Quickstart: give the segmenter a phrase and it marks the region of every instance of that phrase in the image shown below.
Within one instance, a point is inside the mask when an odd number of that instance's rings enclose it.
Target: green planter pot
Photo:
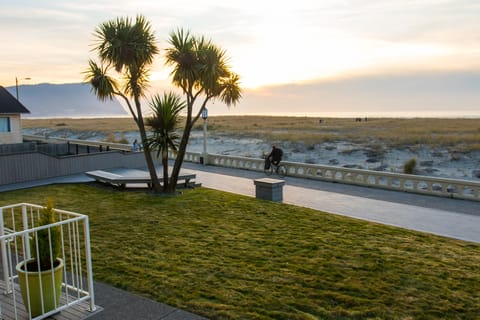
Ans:
[[[52,279],[52,270],[48,270],[40,272],[29,272],[24,271],[26,264],[36,260],[32,259],[21,262],[15,267],[18,275],[22,296],[27,312],[30,312],[31,317],[33,318],[55,309],[60,305],[60,301],[63,277],[63,268],[64,264],[62,259],[57,258],[58,265],[53,271],[53,275],[54,279]],[[41,287],[40,283],[42,284],[43,302],[43,306],[44,312],[42,312],[42,308]],[[28,303],[30,299],[30,308],[29,310]],[[28,293],[27,290],[27,280],[28,282]]]

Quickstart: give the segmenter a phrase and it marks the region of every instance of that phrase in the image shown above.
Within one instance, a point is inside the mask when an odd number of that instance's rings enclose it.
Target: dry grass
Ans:
[[[246,136],[264,137],[267,141],[282,141],[303,142],[307,144],[311,144],[340,141],[348,141],[373,144],[378,143],[390,146],[409,146],[424,145],[432,147],[445,147],[457,151],[471,151],[480,150],[480,119],[445,119],[423,118],[404,119],[382,118],[373,118],[359,122],[349,118],[280,117],[260,116],[215,116],[208,119],[209,132],[213,132]],[[131,118],[101,118],[97,119],[49,119],[23,120],[24,128],[43,127],[54,128],[58,127],[76,130],[82,130],[120,132],[137,130],[135,123]],[[202,121],[199,121],[195,129],[201,129]]]
[[[132,118],[128,117],[129,118],[99,118],[77,119],[66,118],[48,119],[22,119],[22,128],[51,128],[66,129],[82,131],[95,131],[118,132],[137,131],[138,129],[136,124]]]

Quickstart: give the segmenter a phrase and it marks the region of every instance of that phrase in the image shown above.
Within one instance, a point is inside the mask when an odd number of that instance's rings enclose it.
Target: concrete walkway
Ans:
[[[285,203],[311,208],[332,213],[435,234],[447,237],[480,243],[480,202],[451,199],[348,185],[287,177],[283,192]],[[89,319],[95,320],[118,319],[156,319],[173,320],[177,319],[198,320],[205,318],[127,292],[101,283],[95,283],[96,304],[104,309],[92,315]],[[187,163],[183,166],[196,172],[197,176],[196,180],[205,187],[255,197],[254,179],[265,178],[265,173]],[[76,183],[94,181],[81,173],[80,175],[71,176],[6,186],[0,186],[0,192],[54,183]]]
[[[90,320],[106,320],[129,319],[156,320],[208,320],[208,319],[174,307],[148,299],[108,285],[100,283],[94,283],[95,300],[95,304],[101,306],[102,310],[87,318]]]
[[[400,227],[468,241],[480,243],[480,202],[446,198],[370,188],[327,182],[289,177],[284,177],[286,183],[283,190],[284,203],[292,204],[332,213]],[[205,166],[197,164],[185,163],[185,167],[196,171],[198,181],[205,187],[251,196],[255,196],[255,188],[253,180],[266,177],[263,172],[257,172],[210,166]],[[281,179],[273,175],[272,178]]]
[[[283,190],[284,203],[293,204],[327,212],[376,222],[468,241],[480,243],[480,202],[446,198],[350,185],[289,177],[284,177],[286,183]],[[184,168],[193,170],[197,174],[196,182],[200,183],[205,187],[255,197],[254,179],[264,178],[265,174],[261,172],[211,166],[207,166],[185,162]],[[77,183],[94,181],[83,174],[48,179],[11,185],[0,186],[0,192],[55,183]]]

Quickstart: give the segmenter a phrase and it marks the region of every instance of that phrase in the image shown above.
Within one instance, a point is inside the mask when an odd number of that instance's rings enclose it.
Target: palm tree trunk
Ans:
[[[184,158],[186,151],[191,130],[193,126],[189,118],[187,119],[182,138],[178,151],[174,164],[173,170],[172,171],[170,183],[168,192],[174,192],[177,184],[179,174]]]
[[[159,183],[153,158],[147,143],[146,134],[142,134],[142,132],[141,131],[142,143],[145,146],[143,150],[145,158],[149,172],[152,183],[153,191],[156,193],[161,193],[162,189],[160,183]]]
[[[166,193],[170,192],[169,191],[169,182],[168,163],[168,150],[167,148],[163,148],[162,152],[162,156],[163,174],[163,191]]]
[[[141,110],[140,102],[137,96],[135,96],[135,103],[137,111],[137,125],[139,129],[143,146],[143,150],[150,176],[153,189],[154,193],[161,193],[162,190],[159,182],[151,152],[147,142],[147,137]]]

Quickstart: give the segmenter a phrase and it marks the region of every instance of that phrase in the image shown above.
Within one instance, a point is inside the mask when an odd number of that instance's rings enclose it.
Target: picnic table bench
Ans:
[[[152,184],[149,172],[131,169],[122,169],[122,172],[117,172],[113,169],[112,171],[101,170],[97,170],[86,172],[85,174],[99,182],[112,185],[117,186],[121,188],[125,188],[129,184],[147,184],[148,188],[152,188]],[[177,182],[177,186],[187,187],[195,185],[194,179],[196,178],[196,174],[194,172],[182,170],[179,175]],[[159,182],[163,184],[163,173],[157,172]]]

